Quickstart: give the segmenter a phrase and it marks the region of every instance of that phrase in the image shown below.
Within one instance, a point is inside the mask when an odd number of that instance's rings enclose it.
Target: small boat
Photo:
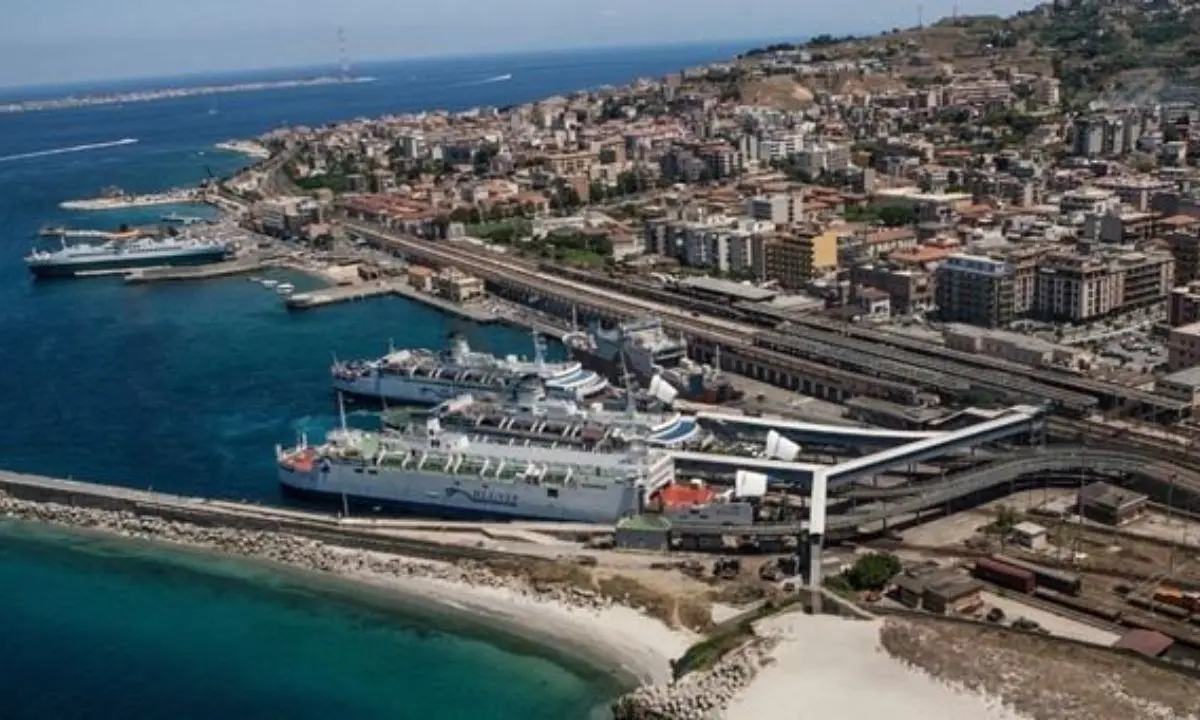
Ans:
[[[256,276],[252,276],[246,279],[250,282],[258,283],[262,283],[262,278]]]
[[[289,295],[293,293],[295,289],[294,285],[287,283],[281,283],[276,288],[276,292],[281,295]]]
[[[274,288],[279,285],[279,281],[271,279],[264,279],[260,281],[262,285],[267,288]]]

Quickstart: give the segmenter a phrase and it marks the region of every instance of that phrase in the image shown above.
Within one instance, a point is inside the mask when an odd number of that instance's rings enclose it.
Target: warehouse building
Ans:
[[[1081,516],[1094,521],[1116,526],[1132,521],[1146,512],[1149,501],[1147,496],[1120,488],[1101,482],[1097,482],[1083,488],[1078,495],[1077,512]]]

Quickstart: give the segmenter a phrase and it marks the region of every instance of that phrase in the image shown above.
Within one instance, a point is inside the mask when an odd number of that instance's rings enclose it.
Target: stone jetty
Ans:
[[[0,517],[107,532],[118,536],[178,544],[228,555],[273,561],[308,570],[354,578],[422,578],[479,587],[503,588],[523,596],[580,609],[599,610],[611,606],[613,601],[593,591],[561,583],[533,582],[519,575],[497,574],[478,561],[462,559],[452,563],[417,559],[375,551],[350,548],[286,533],[202,525],[142,514],[129,510],[113,510],[20,500],[0,491]]]
[[[737,693],[747,687],[764,664],[766,656],[777,641],[772,638],[755,637],[739,648],[727,654],[710,669],[689,673],[671,684],[643,686],[619,698],[612,706],[614,720],[718,720]]]

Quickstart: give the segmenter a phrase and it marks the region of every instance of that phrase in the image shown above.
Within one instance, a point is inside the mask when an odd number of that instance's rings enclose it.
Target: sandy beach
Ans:
[[[521,592],[511,587],[475,585],[442,578],[454,570],[450,564],[371,552],[380,563],[397,561],[423,569],[417,574],[399,577],[366,570],[352,572],[342,577],[390,590],[405,596],[436,603],[440,606],[503,626],[537,643],[555,647],[558,651],[595,665],[601,665],[614,674],[634,678],[641,683],[665,683],[671,680],[670,661],[679,657],[701,637],[695,633],[669,628],[663,623],[629,607],[614,605],[596,609],[573,606]]]
[[[803,718],[859,718],[886,717],[896,720],[926,720],[933,717],[961,720],[1028,720],[995,700],[948,685],[885,654],[879,639],[880,621],[849,620],[831,616],[790,613],[760,622],[756,627],[761,633],[779,637],[780,643],[769,653],[770,660],[745,691],[739,694],[725,711],[726,720],[799,720]]]

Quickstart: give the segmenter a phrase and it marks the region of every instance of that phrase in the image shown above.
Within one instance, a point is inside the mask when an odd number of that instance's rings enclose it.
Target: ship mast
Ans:
[[[535,362],[538,369],[540,371],[544,370],[545,362],[544,343],[539,333],[535,329],[532,333],[535,353]]]
[[[636,408],[634,393],[634,383],[628,367],[627,358],[624,348],[621,348],[620,355],[622,367],[623,382],[626,392],[626,411],[631,417],[635,414]]]

